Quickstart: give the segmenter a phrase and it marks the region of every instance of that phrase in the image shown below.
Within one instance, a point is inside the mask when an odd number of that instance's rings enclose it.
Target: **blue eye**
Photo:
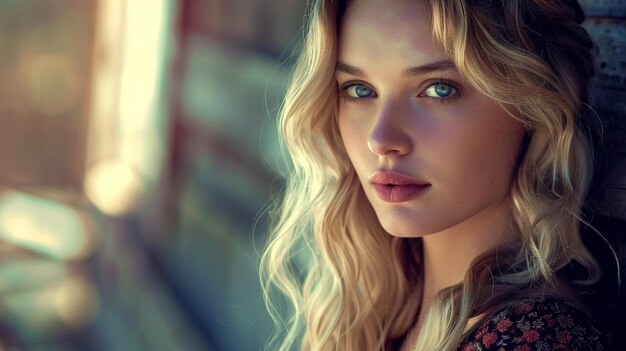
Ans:
[[[359,99],[364,98],[371,97],[375,95],[373,89],[363,84],[356,83],[345,88],[345,90],[348,96]]]
[[[430,97],[437,98],[447,98],[457,92],[456,88],[448,84],[440,83],[436,83],[429,86],[425,91],[425,95]]]

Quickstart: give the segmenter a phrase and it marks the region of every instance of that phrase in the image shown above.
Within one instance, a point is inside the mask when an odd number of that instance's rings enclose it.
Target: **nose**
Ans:
[[[397,104],[388,103],[383,105],[376,118],[369,134],[367,143],[370,151],[377,155],[389,157],[406,155],[410,152],[413,145],[403,113],[407,113]]]

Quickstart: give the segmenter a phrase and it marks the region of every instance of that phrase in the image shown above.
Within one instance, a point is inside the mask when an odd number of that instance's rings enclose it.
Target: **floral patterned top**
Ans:
[[[458,350],[463,351],[486,350],[521,351],[540,350],[611,350],[609,335],[598,330],[589,316],[572,304],[564,300],[553,298],[539,298],[515,303],[501,310],[494,315],[479,324],[463,339]]]

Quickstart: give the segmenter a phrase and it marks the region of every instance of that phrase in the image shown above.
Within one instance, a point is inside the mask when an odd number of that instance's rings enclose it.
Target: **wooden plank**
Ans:
[[[238,149],[231,152],[241,154],[242,158],[255,157],[269,161],[272,165],[281,164],[282,157],[277,142],[275,119],[286,89],[289,73],[288,66],[280,65],[271,59],[239,46],[233,46],[223,42],[214,41],[202,36],[191,36],[187,39],[188,55],[181,90],[181,106],[183,115],[207,129],[224,141],[221,145],[236,145]]]
[[[202,33],[225,39],[237,44],[246,46],[276,56],[282,56],[284,51],[292,46],[301,33],[306,1],[265,0],[261,1],[239,0],[219,0],[215,1],[197,0],[188,0],[189,11],[187,29],[196,34]]]
[[[598,54],[596,58],[597,75],[593,81],[590,99],[590,103],[602,121],[604,132],[603,137],[606,150],[611,153],[613,162],[608,166],[612,168],[610,180],[604,189],[605,197],[609,200],[604,205],[604,214],[626,219],[626,172],[626,19],[617,17],[626,17],[626,2],[622,1],[600,0],[586,0],[581,2],[588,15],[598,17],[589,17],[583,24],[598,46]]]
[[[599,48],[599,54],[597,58],[597,62],[600,75],[623,77],[626,75],[626,19],[602,18],[590,18],[584,24],[590,35],[597,44]]]
[[[626,158],[626,19],[606,18],[590,18],[583,24],[598,46],[599,51],[596,59],[597,75],[593,82],[591,94],[591,104],[598,114],[604,125],[606,141],[619,157]]]
[[[622,0],[579,0],[579,2],[583,8],[587,16],[608,17],[626,17],[626,1]]]

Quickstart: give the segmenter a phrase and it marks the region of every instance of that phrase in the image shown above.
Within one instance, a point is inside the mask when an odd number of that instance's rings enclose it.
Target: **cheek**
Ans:
[[[486,193],[493,192],[508,192],[510,190],[510,186],[523,135],[523,129],[504,129],[493,127],[476,133],[473,136],[474,143],[467,143],[465,146],[465,158],[459,161],[465,163],[465,171],[469,178],[472,178],[477,189]]]
[[[366,149],[366,142],[363,135],[364,131],[358,122],[348,116],[343,116],[340,112],[338,120],[339,129],[343,144],[349,157],[353,163],[357,163],[361,153]]]
[[[432,166],[443,172],[439,174],[444,182],[455,185],[450,191],[457,194],[480,193],[496,193],[508,192],[524,132],[523,127],[507,115],[485,111],[476,111],[477,113],[467,118],[468,123],[458,123],[448,124],[434,136],[429,146],[432,153],[429,161]]]

